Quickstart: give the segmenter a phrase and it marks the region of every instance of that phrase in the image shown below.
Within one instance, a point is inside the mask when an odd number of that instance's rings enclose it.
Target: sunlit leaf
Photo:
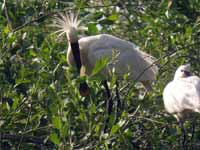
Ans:
[[[61,129],[62,123],[60,117],[55,116],[55,117],[52,118],[52,122],[54,126],[58,129]]]
[[[114,134],[119,130],[120,126],[118,125],[113,125],[111,131],[112,134]]]
[[[90,34],[95,34],[99,31],[98,30],[96,26],[96,24],[92,23],[88,24],[88,30]]]
[[[112,21],[116,21],[118,19],[118,15],[116,14],[113,14],[107,18]]]
[[[52,133],[50,136],[50,140],[55,144],[58,145],[60,142],[60,140],[57,134],[56,133]]]

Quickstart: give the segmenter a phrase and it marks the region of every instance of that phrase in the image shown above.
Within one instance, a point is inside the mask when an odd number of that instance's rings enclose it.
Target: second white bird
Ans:
[[[183,121],[187,114],[189,114],[193,112],[199,112],[200,114],[200,78],[197,76],[192,75],[192,73],[190,71],[190,65],[181,65],[177,70],[174,77],[174,80],[167,84],[167,86],[165,88],[163,93],[164,105],[167,112],[174,115],[178,121]]]

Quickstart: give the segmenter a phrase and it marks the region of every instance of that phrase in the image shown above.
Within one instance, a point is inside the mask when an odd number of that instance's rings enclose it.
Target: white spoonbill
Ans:
[[[186,136],[184,126],[184,122],[187,116],[194,112],[196,112],[200,113],[200,78],[197,76],[193,75],[190,71],[190,66],[188,63],[187,65],[183,65],[179,67],[176,71],[173,81],[169,82],[163,91],[163,95],[164,105],[167,112],[174,115],[174,116],[180,124],[183,134],[183,143],[182,141],[183,146],[185,146]],[[191,141],[193,137],[195,129],[195,123],[193,122]]]
[[[76,66],[80,72],[81,67],[85,68],[84,74],[90,76],[95,65],[97,61],[105,57],[109,58],[110,61],[112,61],[115,49],[119,53],[115,61],[115,63],[111,63],[99,72],[99,75],[103,76],[105,80],[103,83],[105,88],[107,92],[108,100],[107,104],[108,118],[106,121],[106,126],[109,121],[109,117],[111,113],[113,104],[108,87],[106,80],[108,80],[111,76],[109,72],[114,68],[117,79],[123,78],[123,74],[130,73],[129,80],[135,81],[136,79],[142,83],[147,91],[150,91],[152,88],[151,84],[156,78],[156,74],[158,70],[157,66],[151,65],[155,62],[155,58],[148,54],[139,50],[137,46],[133,43],[124,40],[111,35],[106,34],[102,34],[91,36],[84,37],[79,39],[78,36],[78,31],[81,27],[79,25],[81,21],[77,19],[78,15],[70,14],[71,15],[65,14],[61,14],[55,18],[55,22],[54,26],[59,28],[58,33],[67,35],[68,43],[67,60],[70,66]],[[83,83],[80,89],[80,93],[82,93],[82,95],[86,95],[88,90],[86,83]],[[119,107],[120,101],[118,98],[117,104]],[[105,131],[107,127],[105,127]],[[118,93],[118,91],[115,92]]]
[[[174,115],[177,120],[179,121],[183,120],[186,116],[188,114],[192,112],[199,112],[200,114],[200,78],[197,76],[192,75],[192,73],[190,71],[190,66],[188,63],[187,65],[183,65],[179,67],[176,71],[174,78],[174,80],[169,83],[168,83],[163,92],[163,95],[164,105],[167,112]]]
[[[59,17],[56,17],[54,26],[61,29],[57,31],[61,35],[66,33],[68,41],[67,60],[70,66],[76,66],[77,63],[74,59],[72,46],[75,44],[79,45],[81,64],[85,69],[85,74],[89,76],[91,74],[96,62],[102,58],[107,56],[111,61],[113,54],[113,50],[118,50],[119,54],[116,62],[111,65],[106,66],[106,68],[102,70],[99,74],[105,78],[105,80],[110,78],[109,70],[115,67],[115,72],[118,79],[123,78],[124,73],[130,73],[130,80],[134,81],[136,79],[143,84],[146,90],[149,91],[152,89],[151,83],[156,80],[156,74],[158,70],[157,66],[151,64],[157,59],[152,56],[144,52],[140,51],[138,47],[135,44],[108,34],[102,34],[90,36],[83,37],[79,39],[78,37],[78,33],[80,21],[77,18],[78,15],[68,14],[60,14]],[[152,65],[152,67],[148,66]]]

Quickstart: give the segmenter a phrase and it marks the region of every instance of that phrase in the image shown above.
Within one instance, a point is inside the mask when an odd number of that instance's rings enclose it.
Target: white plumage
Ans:
[[[112,60],[113,53],[115,50],[119,52],[116,63],[111,63],[104,69],[99,73],[106,79],[110,78],[109,70],[115,67],[115,72],[118,78],[122,78],[125,73],[130,73],[130,80],[138,79],[144,85],[147,90],[151,90],[151,84],[156,78],[156,74],[158,70],[156,66],[152,64],[156,59],[150,55],[144,52],[140,51],[136,45],[132,43],[107,34],[101,34],[93,36],[89,36],[78,39],[77,29],[79,31],[79,25],[80,21],[73,14],[67,15],[69,14],[60,14],[60,17],[56,17],[55,22],[56,20],[55,26],[61,29],[56,32],[60,32],[60,36],[61,34],[66,33],[69,43],[67,55],[68,64],[74,67],[75,63],[70,45],[72,43],[78,42],[79,43],[82,66],[84,66],[86,75],[91,75],[93,69],[97,61],[105,56]],[[147,69],[141,76],[139,75],[146,69]],[[152,65],[152,67],[148,66]],[[137,77],[140,76],[140,78]]]
[[[163,94],[164,104],[165,108],[167,112],[174,115],[178,121],[182,121],[186,115],[192,112],[199,112],[200,114],[200,78],[197,76],[193,76],[190,72],[190,66],[188,65],[181,65],[177,70],[174,77],[174,80],[168,83],[164,90]]]

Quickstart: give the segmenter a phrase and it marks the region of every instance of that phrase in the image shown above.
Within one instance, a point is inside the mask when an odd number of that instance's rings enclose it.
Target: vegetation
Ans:
[[[195,74],[199,75],[200,71],[200,0],[161,0],[139,0],[135,1],[129,0],[124,1],[116,0],[71,0],[67,1],[61,0],[48,0],[42,1],[32,0],[28,1],[8,0],[3,0],[0,4],[1,8],[0,23],[0,100],[0,117],[1,149],[8,149],[108,149],[180,149],[183,136],[180,128],[175,119],[166,113],[163,106],[162,95],[163,89],[168,82],[173,79],[174,72],[179,65],[186,63],[191,63],[192,69]],[[101,83],[101,78],[91,77],[87,77],[86,79],[91,89],[91,96],[84,98],[79,95],[78,86],[81,80],[74,69],[69,67],[66,60],[66,52],[67,46],[66,37],[58,39],[56,35],[52,33],[56,30],[49,26],[52,22],[52,16],[59,12],[73,10],[77,11],[79,8],[80,14],[79,19],[83,20],[81,24],[89,29],[79,35],[93,35],[103,33],[111,34],[116,36],[133,42],[140,47],[140,49],[158,58],[159,72],[157,79],[154,85],[154,91],[141,98],[144,90],[138,83],[134,81],[130,83],[126,81],[126,74],[124,80],[119,82],[120,99],[122,100],[121,114],[116,122],[116,107],[111,117],[109,125],[109,130],[106,134],[103,131],[107,115],[105,106],[106,94]],[[192,126],[191,121],[187,121],[184,125],[187,130],[187,145],[189,149],[200,146],[200,119],[197,113],[196,125],[194,136],[191,141]],[[113,99],[116,100],[115,87],[115,75],[109,85]],[[99,71],[106,62],[102,61],[97,66],[95,71]]]

